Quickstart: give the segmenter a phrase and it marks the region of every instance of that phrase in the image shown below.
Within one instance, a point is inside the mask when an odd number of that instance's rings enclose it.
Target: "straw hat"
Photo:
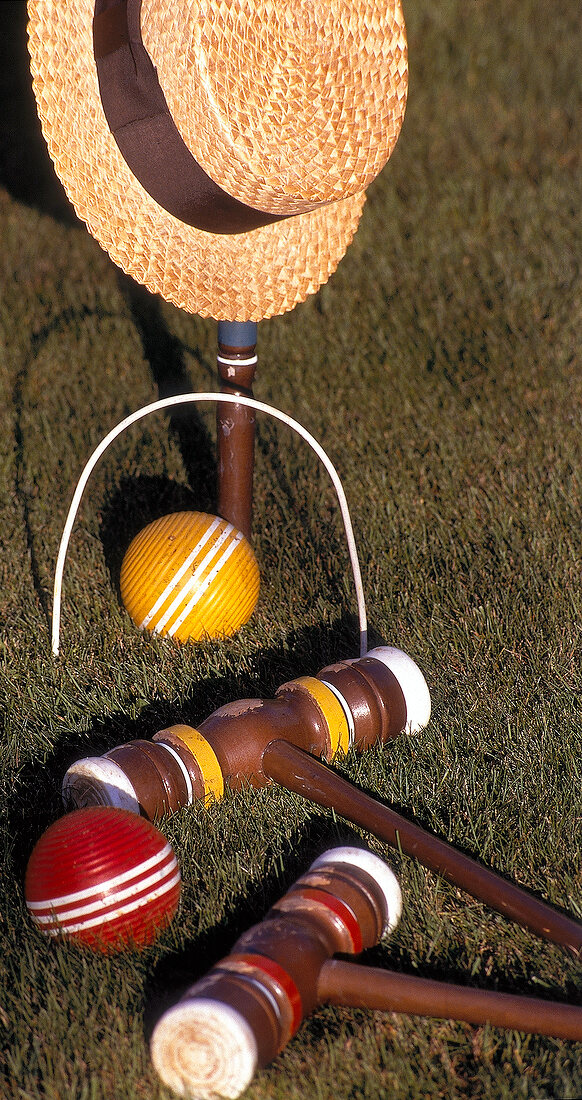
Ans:
[[[78,215],[122,270],[183,309],[221,320],[257,320],[287,311],[319,288],[336,268],[356,230],[364,202],[364,191],[389,158],[402,125],[407,91],[407,39],[399,0],[29,0],[29,43],[34,90],[45,137],[57,171]]]

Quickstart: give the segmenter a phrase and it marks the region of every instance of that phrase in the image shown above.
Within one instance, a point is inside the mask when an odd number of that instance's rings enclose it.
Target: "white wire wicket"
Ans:
[[[61,610],[64,568],[71,534],[84,491],[96,464],[111,444],[127,429],[148,415],[182,404],[219,402],[246,406],[275,418],[296,432],[313,450],[327,470],[335,490],[344,526],[356,595],[360,640],[360,657],[367,653],[367,616],[361,572],[348,504],[340,478],[331,461],[317,440],[296,420],[274,407],[243,395],[208,392],[195,392],[176,395],[153,402],[133,412],[111,430],[94,451],[87,462],[77,483],[67,516],[60,542],[56,565],[53,592],[52,639],[52,652],[55,657],[59,655]]]

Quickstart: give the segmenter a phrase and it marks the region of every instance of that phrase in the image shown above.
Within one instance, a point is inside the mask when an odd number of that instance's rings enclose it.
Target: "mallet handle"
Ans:
[[[320,1002],[330,1004],[456,1020],[476,1024],[490,1023],[494,1026],[578,1041],[582,1040],[582,1007],[565,1003],[546,1001],[535,998],[461,986],[333,959],[324,963],[320,972],[317,991]]]
[[[268,776],[288,789],[328,809],[332,808],[351,822],[366,829],[378,838],[401,850],[490,907],[549,941],[565,946],[578,956],[582,950],[582,926],[480,864],[442,840],[407,820],[388,807],[360,791],[313,756],[281,739],[269,743],[263,754],[263,770]]]

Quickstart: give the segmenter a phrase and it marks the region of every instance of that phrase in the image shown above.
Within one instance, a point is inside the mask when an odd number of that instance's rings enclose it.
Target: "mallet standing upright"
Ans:
[[[230,522],[251,542],[254,461],[255,411],[247,406],[219,403],[216,410],[218,474],[218,514]],[[251,397],[257,362],[257,324],[253,322],[232,322],[220,321],[218,325],[218,346],[217,363],[221,392]]]

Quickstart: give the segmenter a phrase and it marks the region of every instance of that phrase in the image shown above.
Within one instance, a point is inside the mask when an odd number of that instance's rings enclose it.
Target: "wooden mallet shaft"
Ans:
[[[252,520],[255,432],[255,411],[243,405],[222,403],[217,405],[216,418],[217,425],[218,495],[218,513],[244,534],[250,543],[252,536]],[[217,366],[221,392],[252,397],[257,360],[257,324],[253,322],[224,322],[218,322],[218,339]]]
[[[397,925],[401,908],[401,896],[397,880],[384,862],[372,853],[353,848],[339,848],[323,854],[270,910],[264,919],[242,935],[229,953],[162,1015],[153,1032],[151,1043],[152,1060],[163,1081],[181,1095],[237,1097],[249,1084],[256,1069],[272,1061],[318,1004],[318,980],[323,964],[337,953],[357,954],[372,946]]]
[[[455,1020],[479,1025],[488,1023],[497,1027],[577,1041],[582,1040],[582,1006],[462,986],[377,968],[371,968],[332,958],[321,967],[318,983],[318,996],[321,1003]]]
[[[268,745],[263,756],[263,768],[271,778],[286,788],[325,808],[332,810],[413,858],[498,912],[522,925],[546,940],[566,947],[579,956],[582,949],[582,926],[460,851],[361,791],[313,756],[282,740],[277,740]]]
[[[430,712],[429,702],[414,710],[426,685],[415,664],[398,650],[381,647],[362,658],[329,666],[314,677],[302,677],[281,686],[274,700],[244,700],[221,707],[195,728],[176,725],[155,735],[153,742],[139,741],[113,749],[103,757],[76,762],[65,777],[66,796],[77,806],[101,800],[131,808],[153,819],[199,798],[221,797],[226,783],[234,789],[248,783],[258,788],[273,781],[338,814],[419,861],[487,905],[544,938],[579,954],[582,949],[582,926],[363,792],[320,762],[352,747],[362,750],[395,737],[412,722],[413,728],[422,728]]]

